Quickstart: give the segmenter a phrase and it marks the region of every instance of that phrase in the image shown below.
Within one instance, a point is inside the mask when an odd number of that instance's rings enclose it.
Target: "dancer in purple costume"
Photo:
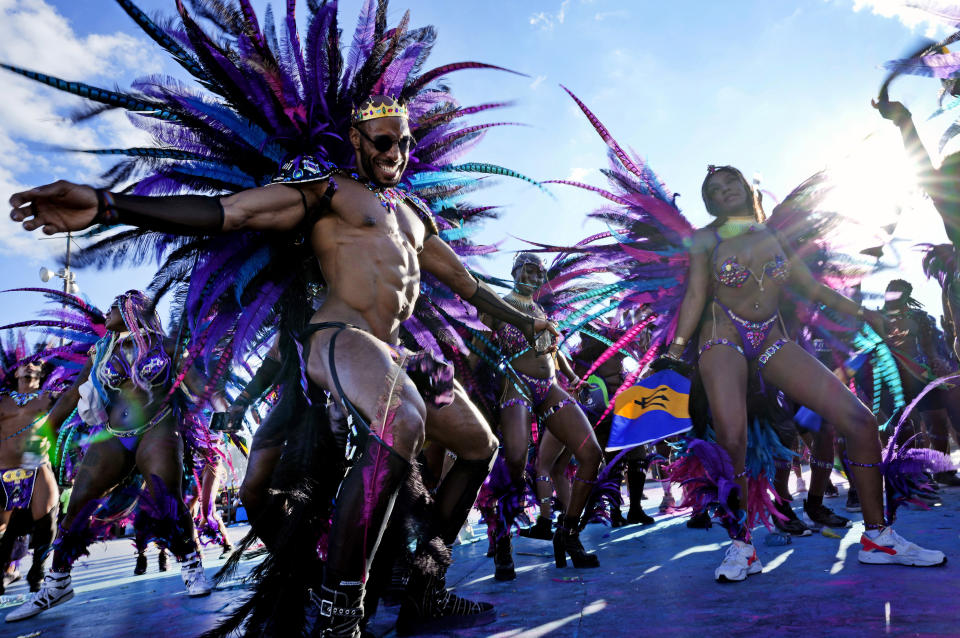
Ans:
[[[53,403],[55,395],[44,383],[55,366],[38,361],[28,361],[25,352],[3,351],[4,366],[0,371],[0,483],[0,527],[4,528],[0,537],[0,565],[5,566],[10,560],[17,539],[28,534],[32,535],[33,561],[27,577],[31,592],[37,592],[44,577],[44,565],[56,528],[59,493],[55,476],[42,444],[50,445],[39,431],[43,416]],[[0,595],[5,591],[0,581]]]
[[[861,562],[875,564],[938,565],[946,562],[942,552],[923,549],[901,538],[884,520],[880,449],[876,420],[867,408],[816,359],[787,338],[778,316],[781,291],[789,283],[808,298],[845,314],[863,318],[881,335],[885,329],[882,315],[866,309],[815,280],[802,262],[792,256],[776,233],[763,225],[765,218],[758,195],[737,168],[711,167],[701,189],[704,203],[716,221],[694,234],[690,251],[689,284],[680,309],[675,337],[667,355],[679,358],[694,335],[699,333],[699,368],[709,402],[718,443],[729,456],[740,495],[746,493],[745,468],[747,419],[745,398],[748,375],[758,375],[763,381],[781,389],[789,398],[819,413],[845,437],[853,478],[861,498],[866,529],[858,557]],[[719,582],[738,581],[762,570],[744,521],[746,517],[732,507],[724,522],[733,541],[715,575]]]
[[[87,425],[103,425],[108,437],[91,444],[79,466],[68,506],[55,542],[52,567],[41,587],[29,600],[6,616],[7,622],[20,621],[73,598],[71,568],[93,539],[90,519],[98,507],[100,500],[136,468],[145,476],[150,491],[144,493],[142,507],[148,509],[158,538],[183,560],[182,575],[188,596],[201,596],[211,593],[194,538],[193,523],[181,496],[183,439],[176,422],[176,406],[170,401],[175,375],[175,345],[164,337],[160,322],[148,297],[136,290],[121,294],[112,305],[106,321],[107,334],[92,348],[90,359],[72,386],[60,397],[45,420],[55,432],[75,408]]]
[[[576,459],[578,468],[565,512],[553,538],[555,562],[558,568],[565,566],[568,553],[576,567],[599,567],[596,555],[587,553],[579,539],[583,512],[602,460],[602,453],[589,422],[577,403],[558,383],[556,377],[557,364],[549,334],[542,333],[535,344],[528,343],[521,332],[514,327],[493,317],[494,341],[508,364],[516,371],[516,381],[509,375],[504,376],[500,406],[500,428],[506,465],[511,481],[517,485],[524,483],[531,419],[535,416]],[[546,269],[539,257],[532,253],[519,253],[511,269],[515,287],[503,299],[518,311],[545,319],[546,314],[533,298],[546,282]],[[510,529],[498,530],[494,560],[497,580],[509,580],[515,577],[510,539]],[[565,360],[560,358],[562,371],[576,384],[580,381]]]

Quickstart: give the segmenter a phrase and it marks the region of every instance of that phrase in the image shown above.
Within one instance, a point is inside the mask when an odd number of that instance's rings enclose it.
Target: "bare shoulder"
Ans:
[[[690,251],[693,253],[708,253],[713,250],[717,243],[717,238],[713,230],[708,227],[696,230],[691,239]]]

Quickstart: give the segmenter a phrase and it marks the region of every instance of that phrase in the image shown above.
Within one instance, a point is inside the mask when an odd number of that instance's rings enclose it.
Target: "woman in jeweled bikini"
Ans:
[[[55,430],[75,408],[89,427],[104,427],[84,455],[77,472],[71,497],[54,545],[52,566],[38,592],[6,616],[6,622],[26,619],[72,598],[71,568],[95,537],[90,524],[101,498],[119,486],[135,467],[142,474],[149,490],[141,498],[141,510],[148,510],[153,537],[183,560],[182,575],[188,596],[208,595],[212,588],[205,577],[191,517],[182,499],[181,487],[184,440],[177,426],[175,403],[171,399],[171,388],[178,379],[173,358],[174,342],[166,338],[150,299],[136,289],[120,295],[111,306],[105,325],[108,332],[91,350],[90,359],[73,386],[62,395],[46,418]]]
[[[728,166],[710,167],[701,189],[706,209],[716,220],[694,234],[690,250],[689,283],[681,306],[676,336],[667,354],[679,359],[688,341],[698,336],[699,370],[707,396],[717,442],[730,456],[741,495],[747,493],[745,462],[747,443],[747,385],[751,374],[783,391],[790,399],[818,413],[844,436],[852,478],[861,497],[865,528],[858,557],[860,563],[929,566],[945,563],[943,552],[923,549],[905,540],[884,522],[883,487],[880,470],[881,452],[876,420],[870,411],[818,360],[787,338],[779,313],[781,293],[788,284],[797,292],[836,311],[864,319],[879,333],[884,335],[884,320],[878,312],[867,309],[816,281],[802,261],[794,257],[777,235],[763,224],[765,218],[758,195],[738,169]],[[722,522],[733,540],[715,574],[717,582],[739,581],[762,570],[741,510],[739,517],[727,516]]]
[[[503,454],[512,481],[522,482],[526,465],[531,420],[534,416],[564,446],[571,451],[578,465],[569,500],[553,539],[556,567],[565,567],[568,553],[575,567],[599,567],[597,555],[585,552],[579,538],[581,519],[587,499],[597,476],[602,457],[601,450],[589,422],[577,403],[556,381],[557,365],[563,366],[565,374],[575,382],[579,380],[562,358],[555,356],[551,349],[551,336],[546,333],[539,334],[535,350],[530,347],[520,332],[508,324],[496,322],[494,341],[516,373],[516,379],[511,375],[505,375],[500,407],[500,425]],[[519,253],[512,268],[515,288],[503,299],[518,309],[544,319],[545,313],[532,296],[546,281],[546,267],[534,253]],[[508,580],[515,577],[509,533],[507,529],[497,540],[494,559],[497,580]]]

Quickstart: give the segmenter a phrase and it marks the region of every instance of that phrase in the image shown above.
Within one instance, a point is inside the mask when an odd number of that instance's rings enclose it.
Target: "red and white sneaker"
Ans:
[[[942,551],[925,549],[904,539],[895,532],[892,527],[886,527],[876,538],[871,539],[864,533],[860,540],[862,547],[858,555],[859,562],[869,564],[893,564],[922,567],[943,565],[948,560]]]
[[[727,550],[722,562],[715,572],[715,578],[717,582],[733,582],[745,580],[748,575],[756,574],[762,572],[762,565],[757,556],[753,545],[739,540],[733,540]]]

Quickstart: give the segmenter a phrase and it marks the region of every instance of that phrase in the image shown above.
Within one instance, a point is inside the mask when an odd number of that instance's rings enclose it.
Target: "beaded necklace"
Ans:
[[[25,405],[29,402],[37,398],[45,392],[41,389],[30,393],[20,393],[14,390],[8,391],[7,393],[14,401],[19,408]]]
[[[382,206],[390,212],[395,214],[398,205],[411,197],[411,193],[397,187],[383,187],[378,185],[368,178],[356,172],[350,172],[349,176],[377,196],[380,201]]]

